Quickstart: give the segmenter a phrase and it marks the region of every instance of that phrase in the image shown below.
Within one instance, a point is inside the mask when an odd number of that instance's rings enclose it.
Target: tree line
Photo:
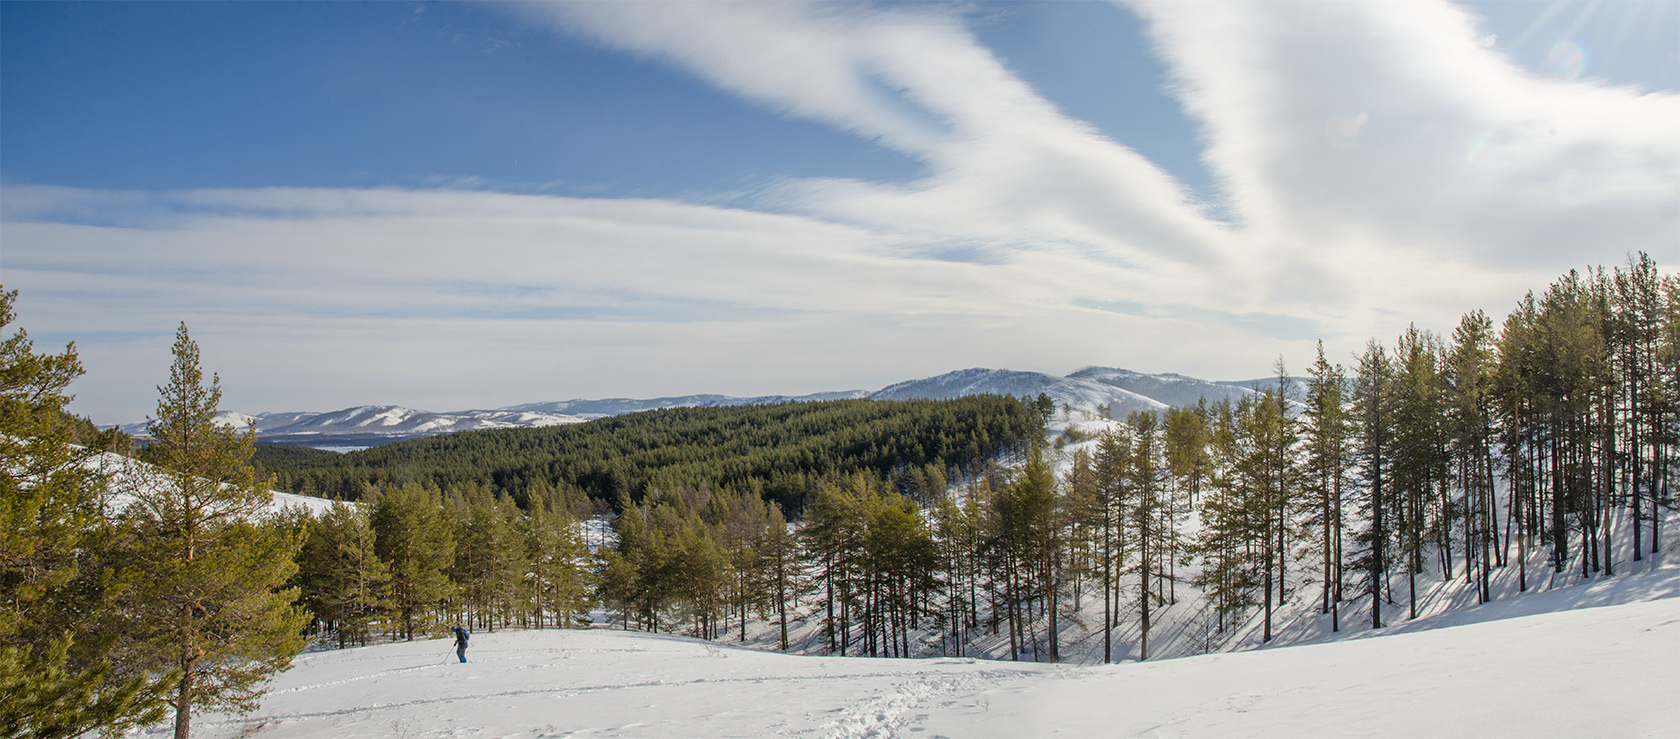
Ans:
[[[524,491],[534,484],[577,489],[596,501],[616,501],[622,493],[639,501],[649,489],[705,484],[716,487],[752,487],[790,512],[801,509],[822,480],[861,471],[889,475],[924,466],[970,468],[1004,451],[1026,445],[1037,427],[1033,414],[1013,398],[980,396],[946,400],[887,401],[847,400],[748,406],[668,409],[604,418],[574,425],[465,432],[396,443],[341,455],[274,457],[263,466],[275,475],[281,490],[354,501],[368,485],[426,484],[442,488],[463,484],[482,484],[525,505]]]

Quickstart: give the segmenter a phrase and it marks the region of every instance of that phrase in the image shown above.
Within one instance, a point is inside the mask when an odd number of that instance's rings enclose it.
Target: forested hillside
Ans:
[[[1153,658],[1154,625],[1171,609],[1180,643],[1191,620],[1199,652],[1221,649],[1252,625],[1260,644],[1310,618],[1325,632],[1390,625],[1421,616],[1427,587],[1451,588],[1468,602],[1615,575],[1660,553],[1673,509],[1680,420],[1680,278],[1664,277],[1643,253],[1619,269],[1572,272],[1521,300],[1501,323],[1475,310],[1446,337],[1412,325],[1389,344],[1372,339],[1347,368],[1319,351],[1299,383],[1279,358],[1276,380],[1241,398],[1131,415],[1122,423],[1092,415],[1065,419],[1056,451],[1038,449],[1019,465],[982,471],[933,499],[911,499],[877,479],[857,477],[824,487],[804,512],[795,546],[759,511],[703,491],[665,490],[619,518],[617,546],[607,556],[600,593],[627,625],[744,637],[753,612],[820,625],[814,651],[893,656],[979,653],[1058,661],[1065,639],[1096,640],[1098,659]]]
[[[357,499],[367,485],[418,483],[444,488],[468,483],[485,485],[522,503],[536,487],[574,488],[596,499],[613,499],[623,492],[638,500],[649,487],[672,488],[685,484],[753,488],[790,511],[798,511],[823,480],[862,471],[878,476],[936,473],[942,487],[950,468],[969,469],[1000,453],[1023,449],[1039,430],[1042,419],[1014,398],[980,396],[948,400],[891,401],[843,400],[771,405],[668,409],[606,418],[572,426],[468,432],[397,443],[338,456],[267,456],[261,464],[276,474],[280,490],[347,499]]]

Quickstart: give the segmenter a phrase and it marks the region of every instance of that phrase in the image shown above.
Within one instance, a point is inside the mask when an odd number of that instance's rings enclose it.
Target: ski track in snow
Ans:
[[[898,735],[896,730],[915,720],[927,719],[928,715],[923,709],[947,707],[955,702],[958,696],[973,694],[1008,680],[1022,677],[1023,673],[1000,670],[983,670],[973,673],[961,673],[918,678],[903,684],[877,690],[875,695],[862,702],[840,710],[841,716],[823,725],[825,739],[861,739],[867,737],[890,737]],[[939,664],[974,664],[974,660],[938,660]]]
[[[196,724],[208,736],[674,736],[746,736],[773,735],[846,739],[900,736],[899,729],[962,696],[1009,682],[1046,666],[996,664],[961,658],[910,660],[776,655],[681,637],[603,630],[484,633],[475,640],[468,665],[458,664],[442,639],[308,653],[276,681],[257,716],[241,717],[205,715]],[[606,725],[578,727],[580,705],[612,706],[623,721],[603,720]],[[708,716],[697,724],[691,715],[697,711]],[[473,728],[449,726],[463,721]]]

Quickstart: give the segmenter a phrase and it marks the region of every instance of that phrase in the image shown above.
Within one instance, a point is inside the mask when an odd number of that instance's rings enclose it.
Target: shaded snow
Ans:
[[[1091,736],[1672,736],[1680,722],[1680,702],[1672,700],[1669,688],[1680,675],[1680,600],[1669,598],[1658,601],[1553,613],[1363,640],[1064,671],[990,689],[919,721],[924,736],[980,737]]]

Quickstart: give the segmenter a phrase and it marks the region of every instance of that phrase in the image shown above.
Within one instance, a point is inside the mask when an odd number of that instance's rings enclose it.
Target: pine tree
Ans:
[[[1345,476],[1349,463],[1350,432],[1346,404],[1346,378],[1342,365],[1331,365],[1325,357],[1323,344],[1319,341],[1316,360],[1311,367],[1303,416],[1307,433],[1305,466],[1310,477],[1310,485],[1319,501],[1313,520],[1322,535],[1318,542],[1322,564],[1321,612],[1332,615],[1332,631],[1339,631],[1343,557],[1342,539],[1343,527],[1342,495]]]
[[[1099,542],[1096,551],[1104,596],[1103,623],[1105,664],[1113,660],[1113,631],[1119,620],[1119,576],[1126,549],[1125,544],[1126,492],[1129,484],[1132,444],[1128,426],[1107,432],[1100,436],[1094,465],[1091,497],[1087,501],[1087,515],[1096,525]]]
[[[1140,621],[1139,660],[1148,660],[1151,622],[1151,605],[1162,600],[1151,588],[1151,578],[1160,579],[1161,553],[1167,544],[1166,527],[1161,516],[1164,507],[1166,471],[1161,468],[1160,429],[1157,415],[1152,412],[1133,412],[1128,419],[1134,445],[1131,451],[1127,490],[1123,511],[1138,547],[1135,571],[1139,578],[1137,593]]]
[[[107,480],[88,468],[93,451],[71,446],[73,430],[63,409],[71,398],[65,390],[83,371],[72,343],[61,355],[36,354],[26,332],[21,329],[0,343],[0,696],[0,736],[70,737],[96,729],[115,731],[161,719],[163,707],[154,697],[168,686],[167,674],[121,674],[111,668],[109,640],[89,631],[97,626],[77,615],[104,610],[107,605],[102,589],[80,589],[75,579],[97,580],[101,574],[89,552],[102,549],[110,531],[99,511]],[[16,291],[0,291],[0,330],[13,323]]]
[[[1423,571],[1426,539],[1435,538],[1439,550],[1446,556],[1447,546],[1437,535],[1448,527],[1445,505],[1438,505],[1434,493],[1445,486],[1447,460],[1441,422],[1442,414],[1440,385],[1439,342],[1433,334],[1413,327],[1401,336],[1396,346],[1393,385],[1395,404],[1392,426],[1395,437],[1392,467],[1392,483],[1400,498],[1399,515],[1394,521],[1404,555],[1408,582],[1409,619],[1417,618],[1416,578]],[[1450,578],[1450,573],[1444,569],[1443,577]]]
[[[1193,581],[1211,601],[1217,633],[1224,633],[1228,624],[1255,605],[1253,594],[1260,582],[1251,563],[1254,546],[1252,488],[1244,471],[1244,462],[1250,442],[1245,431],[1252,402],[1246,398],[1234,405],[1228,398],[1211,407],[1209,427],[1209,451],[1211,474],[1199,509],[1202,525],[1192,545],[1192,553],[1202,564],[1202,570]]]
[[[1029,643],[1037,659],[1037,639],[1029,638],[1031,601],[1041,596],[1046,606],[1052,602],[1052,581],[1045,565],[1053,559],[1055,541],[1052,531],[1055,527],[1055,480],[1042,448],[1035,445],[1022,466],[994,500],[999,529],[994,548],[998,566],[1003,578],[1004,600],[1011,635],[1012,659],[1018,660]]]
[[[1365,571],[1371,600],[1372,629],[1382,627],[1382,605],[1392,554],[1388,545],[1392,536],[1394,503],[1389,477],[1394,443],[1392,426],[1394,422],[1393,363],[1381,344],[1372,339],[1360,357],[1353,390],[1356,437],[1356,459],[1368,494],[1359,504],[1367,524],[1354,538],[1365,547],[1355,564]]]
[[[402,636],[412,642],[417,625],[423,629],[430,611],[449,593],[446,569],[454,562],[455,544],[453,528],[443,517],[441,494],[438,490],[411,483],[382,490],[373,505],[370,522],[375,534],[376,551],[390,574],[389,596],[393,607],[402,617]]]
[[[1491,599],[1490,580],[1492,566],[1503,565],[1498,548],[1498,517],[1495,502],[1493,442],[1494,434],[1493,398],[1496,368],[1491,320],[1480,310],[1464,316],[1454,334],[1447,367],[1450,387],[1448,400],[1455,474],[1461,494],[1460,510],[1464,521],[1466,557],[1466,577],[1476,584],[1480,603]]]
[[[834,484],[823,484],[805,513],[805,525],[801,528],[800,536],[815,565],[824,590],[824,628],[829,644],[829,651],[844,656],[848,653],[850,641],[849,607],[854,581],[855,563],[864,535],[862,514],[873,494],[869,486],[854,477],[845,488]]]
[[[286,669],[304,645],[305,612],[293,606],[298,590],[283,587],[294,571],[299,540],[265,515],[272,496],[257,481],[248,463],[254,438],[214,422],[221,394],[218,378],[204,385],[197,346],[182,323],[173,348],[174,361],[151,427],[150,455],[163,474],[132,489],[136,501],[125,514],[134,529],[133,562],[120,577],[130,588],[128,607],[135,643],[129,659],[157,670],[173,670],[178,677],[170,703],[175,712],[175,737],[188,739],[194,709],[254,710],[269,678]]]
[[[1272,638],[1275,606],[1281,606],[1287,596],[1286,576],[1289,548],[1297,533],[1293,514],[1299,503],[1299,469],[1295,459],[1296,423],[1288,412],[1288,394],[1290,386],[1280,360],[1277,366],[1279,382],[1276,388],[1263,389],[1252,401],[1239,404],[1238,425],[1240,454],[1234,482],[1243,492],[1243,502],[1248,524],[1246,550],[1259,561],[1251,563],[1257,567],[1262,588],[1263,627],[1262,640],[1268,643]]]
[[[765,520],[755,548],[761,558],[761,567],[767,574],[767,584],[770,589],[779,628],[779,648],[784,651],[789,650],[788,611],[790,603],[800,592],[798,544],[778,504],[771,502],[766,507]]]
[[[516,529],[518,510],[507,496],[495,496],[485,486],[469,484],[451,491],[451,508],[461,512],[455,523],[456,556],[449,570],[456,593],[472,627],[493,630],[498,624],[506,625],[521,599],[521,582],[527,570],[524,542]]]
[[[539,629],[551,615],[556,626],[564,628],[577,616],[587,612],[591,604],[589,594],[593,588],[592,573],[588,568],[589,552],[563,498],[552,492],[540,492],[528,497],[528,511],[523,520],[523,531],[529,565],[525,577],[529,594],[529,604]]]
[[[365,510],[339,502],[323,515],[306,523],[307,537],[298,558],[301,601],[317,620],[323,623],[341,648],[352,642],[366,646],[370,635],[370,624],[388,611],[389,570],[378,557],[373,528]]]

